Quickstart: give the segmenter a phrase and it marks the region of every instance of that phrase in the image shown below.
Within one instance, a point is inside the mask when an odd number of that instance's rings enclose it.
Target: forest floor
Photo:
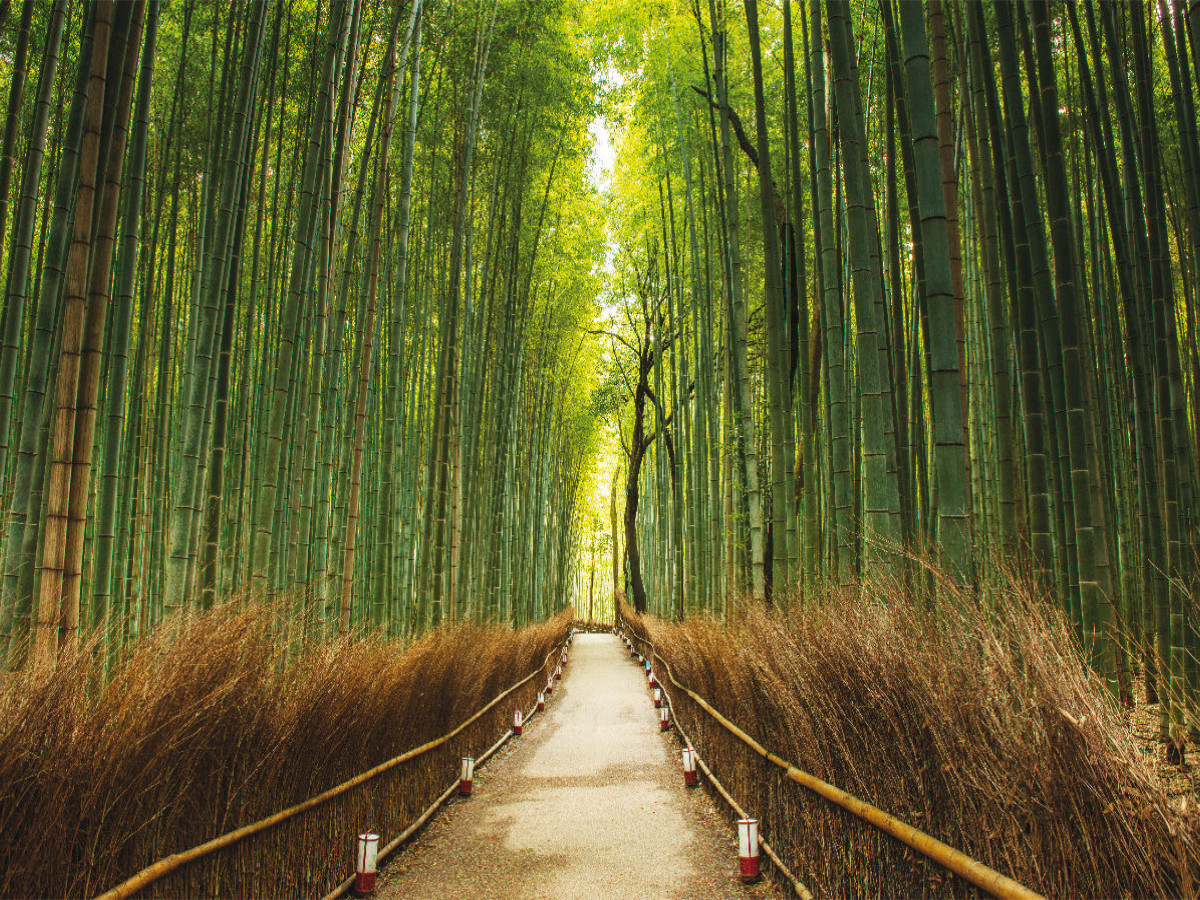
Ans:
[[[661,734],[643,675],[629,660],[615,637],[605,634],[579,634],[547,712],[534,718],[525,732],[475,774],[473,797],[453,800],[414,841],[381,868],[378,900],[450,900],[455,897],[500,900],[638,898],[772,898],[778,896],[769,885],[743,886],[737,878],[736,835],[727,816],[704,791],[684,787],[674,734]]]

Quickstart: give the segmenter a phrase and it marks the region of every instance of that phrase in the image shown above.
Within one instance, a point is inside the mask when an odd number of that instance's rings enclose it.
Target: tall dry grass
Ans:
[[[706,617],[674,624],[624,611],[632,629],[650,637],[679,679],[773,752],[1046,895],[1069,897],[1193,896],[1200,876],[1200,821],[1194,803],[1184,809],[1147,770],[1113,700],[1087,673],[1068,626],[1030,584],[1014,577],[986,600],[941,583],[934,598],[883,579],[850,590],[825,589],[783,614],[748,605],[728,628]],[[701,753],[742,804],[762,819],[764,834],[817,896],[970,896],[976,889],[875,829],[789,781],[720,728],[680,691],[675,710]]]
[[[104,681],[90,647],[61,660],[56,669],[13,673],[0,683],[0,897],[67,897],[95,895],[169,853],[177,852],[299,802],[369,768],[447,732],[509,686],[538,667],[570,624],[567,615],[521,630],[467,624],[439,629],[409,644],[368,637],[307,644],[291,640],[285,605],[229,605],[182,624],[162,626]],[[339,814],[352,820],[325,837],[310,832],[333,828],[328,822],[302,826],[304,841],[324,841],[319,859],[300,859],[305,894],[322,892],[350,869],[352,830],[390,825],[426,803],[453,780],[452,754],[483,751],[513,715],[505,706],[447,751],[396,773],[386,788],[400,798],[385,804],[370,796],[357,798]],[[275,866],[297,865],[247,845],[240,859],[222,865],[247,871],[217,882],[173,881],[150,893],[180,895],[195,892],[277,894]],[[298,831],[278,840],[295,846]]]

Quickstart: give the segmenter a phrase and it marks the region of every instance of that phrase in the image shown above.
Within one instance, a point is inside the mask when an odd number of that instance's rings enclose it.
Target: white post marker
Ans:
[[[471,796],[473,783],[473,771],[474,761],[473,757],[467,756],[462,758],[459,788],[459,795],[466,797]]]
[[[560,680],[562,676],[562,666],[560,665],[556,667],[554,675],[555,680]]]
[[[356,866],[355,878],[353,885],[353,894],[358,897],[367,897],[374,891],[377,871],[377,860],[379,841],[379,835],[373,832],[367,832],[358,834],[357,841]]]
[[[538,692],[537,699],[537,711],[545,711],[545,694],[542,692]]]
[[[517,709],[514,713],[514,717],[513,732],[515,736],[521,736],[523,732],[523,715],[521,710]]]
[[[658,684],[656,677],[653,672],[648,670],[647,672],[648,682],[649,686],[654,687]]]
[[[653,691],[654,706],[657,709],[662,707],[662,693],[661,688],[655,687]]]
[[[690,746],[684,748],[681,752],[685,785],[691,787],[698,785],[698,780],[695,750]]]
[[[738,820],[739,866],[740,881],[748,884],[758,882],[761,877],[759,863],[758,819],[747,818]]]
[[[659,709],[660,719],[660,731],[665,732],[669,729],[670,725],[669,720],[669,709],[664,705]]]
[[[549,676],[545,692],[548,695],[552,693],[553,689],[554,679],[553,675]]]

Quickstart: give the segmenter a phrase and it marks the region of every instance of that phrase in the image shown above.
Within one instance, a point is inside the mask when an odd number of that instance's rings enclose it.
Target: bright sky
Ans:
[[[606,191],[611,185],[615,152],[606,118],[601,111],[591,122],[589,130],[595,140],[590,168],[593,182],[600,191]],[[595,82],[598,92],[602,97],[609,91],[622,85],[625,80],[624,75],[613,66],[609,66],[595,74]]]
[[[589,126],[589,131],[593,137],[594,143],[589,166],[590,181],[602,195],[611,189],[615,157],[615,149],[606,117],[601,110],[593,119]],[[624,77],[614,68],[610,67],[596,75],[597,90],[602,94],[607,90],[624,82]],[[613,263],[615,247],[610,238],[606,247],[605,258],[602,264],[602,270],[610,279],[614,268]],[[613,314],[614,308],[607,299],[602,298],[602,319],[607,319]]]
[[[612,169],[615,157],[615,153],[606,119],[602,114],[598,114],[591,122],[589,130],[595,140],[590,165],[591,179],[598,189],[603,192],[608,190],[611,185]]]

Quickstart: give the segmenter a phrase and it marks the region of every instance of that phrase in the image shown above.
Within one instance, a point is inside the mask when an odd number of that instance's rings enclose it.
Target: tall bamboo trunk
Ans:
[[[938,505],[938,547],[950,567],[961,580],[970,583],[973,573],[969,510],[969,479],[964,435],[962,399],[965,372],[959,367],[959,335],[962,331],[961,306],[955,296],[952,253],[943,185],[925,23],[920,4],[900,4],[900,16],[918,192],[920,231],[930,325],[929,367]]]
[[[850,262],[857,329],[857,361],[858,393],[862,411],[862,432],[864,527],[868,541],[890,542],[898,538],[898,488],[895,470],[889,470],[888,461],[894,454],[894,437],[887,423],[891,416],[892,395],[880,362],[881,345],[879,312],[883,286],[871,246],[878,229],[869,172],[865,163],[866,141],[857,86],[857,72],[847,0],[828,0],[830,40],[846,196]]]
[[[61,342],[52,427],[49,476],[36,624],[34,630],[33,659],[36,664],[50,665],[58,653],[66,571],[70,486],[76,418],[76,403],[86,315],[87,270],[92,238],[92,209],[95,198],[100,137],[104,111],[104,93],[114,9],[110,0],[100,0],[95,9],[86,103],[79,157],[79,174],[75,193],[74,222],[66,267],[65,294],[61,316]]]

